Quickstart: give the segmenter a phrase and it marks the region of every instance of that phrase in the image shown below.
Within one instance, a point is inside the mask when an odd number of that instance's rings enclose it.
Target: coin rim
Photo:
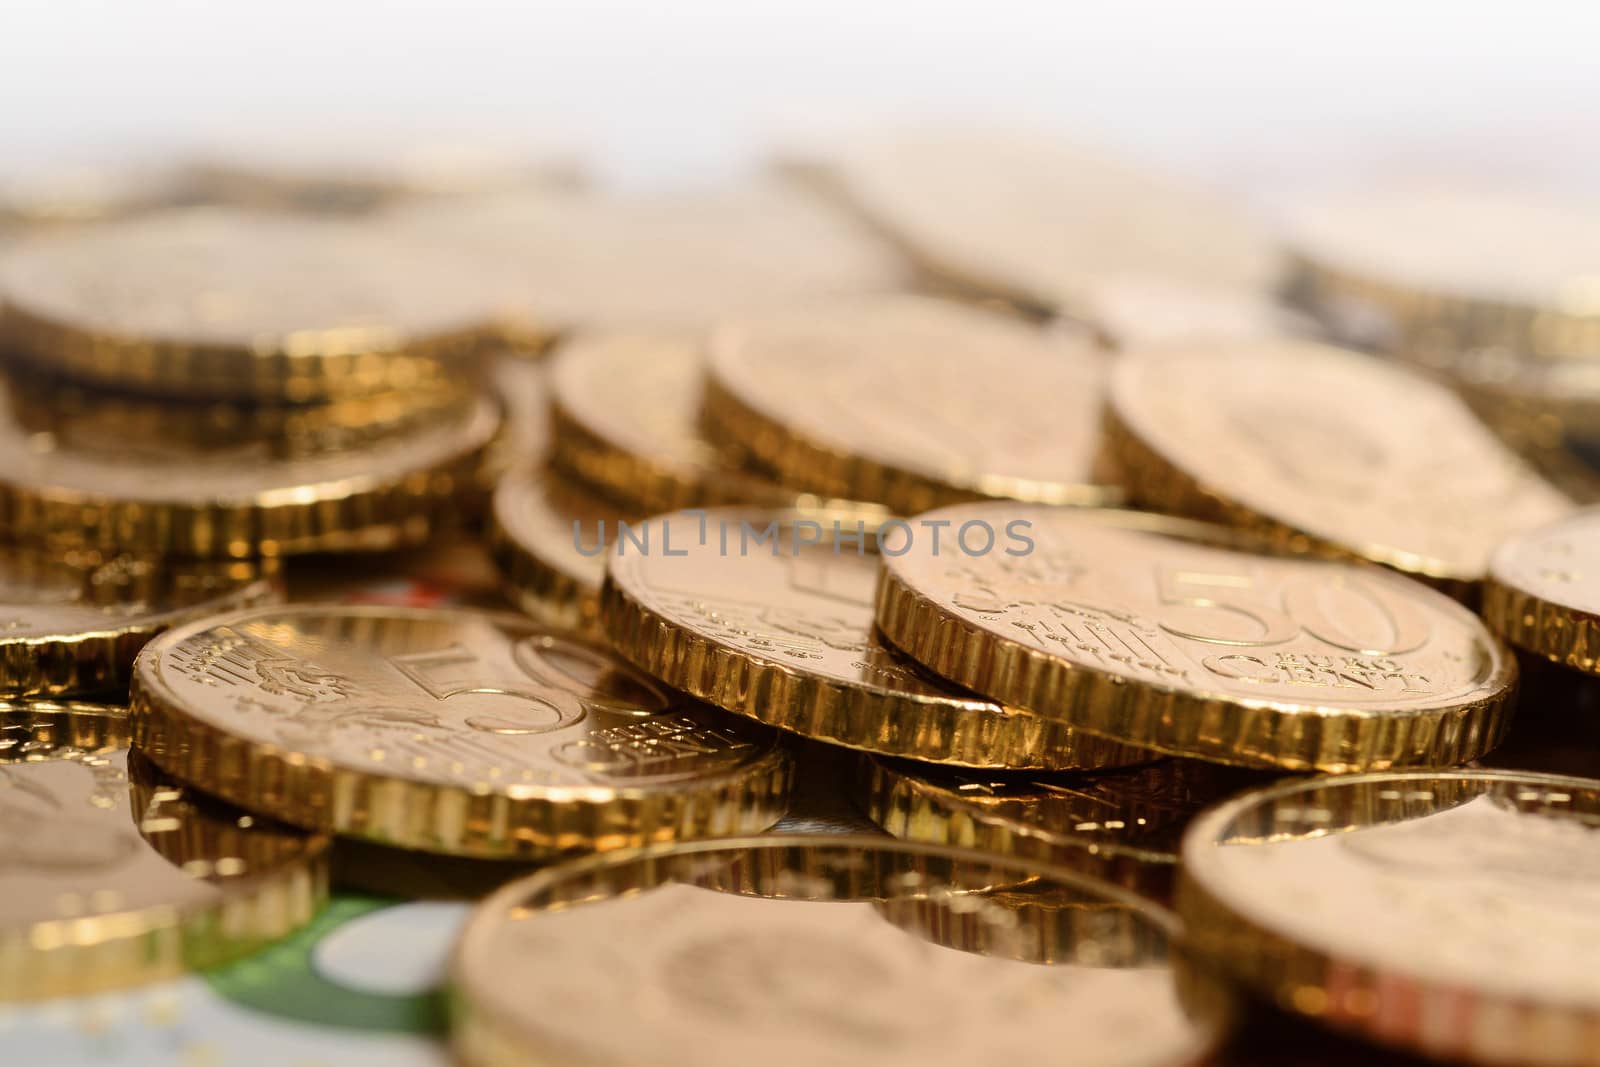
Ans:
[[[331,837],[311,832],[298,855],[271,869],[228,881],[213,900],[176,905],[168,903],[71,918],[48,919],[12,926],[0,925],[0,1003],[92,993],[171,978],[245,956],[309,923],[328,901]],[[0,699],[0,710],[25,707],[49,714],[87,715],[123,723],[119,750],[130,753],[129,714],[121,707],[88,703]]]
[[[196,603],[122,619],[116,624],[70,632],[22,637],[0,635],[0,700],[12,700],[102,694],[126,687],[137,655],[144,645],[167,628],[201,617],[284,601],[282,581],[276,576],[255,579]]]
[[[0,524],[16,539],[54,545],[173,556],[186,559],[242,559],[330,551],[372,551],[419,545],[459,519],[445,504],[456,501],[472,512],[472,497],[483,491],[480,473],[503,425],[503,411],[497,398],[483,393],[458,418],[461,440],[432,460],[384,477],[361,473],[303,485],[272,487],[235,497],[144,500],[119,497],[114,489],[94,492],[45,484],[25,484],[0,473]],[[107,467],[108,482],[115,485],[116,469]]]
[[[190,712],[159,671],[162,655],[196,633],[266,617],[289,615],[344,615],[441,620],[470,619],[586,643],[579,635],[554,631],[525,616],[504,612],[369,605],[287,605],[206,618],[166,632],[148,645],[136,664],[129,701],[135,744],[168,773],[236,804],[294,825],[427,852],[490,858],[551,858],[578,849],[608,850],[656,840],[765,830],[783,815],[792,783],[794,761],[777,737],[766,752],[697,786],[551,786],[522,783],[446,785],[344,766],[328,756],[314,756],[247,739]]]
[[[712,445],[747,458],[752,468],[769,473],[779,482],[819,496],[879,503],[895,514],[912,515],[952,504],[993,499],[1013,499],[1033,503],[1104,507],[1122,499],[1121,487],[1085,481],[1081,483],[1051,482],[982,473],[971,479],[953,479],[876,458],[824,440],[795,427],[738,393],[721,366],[737,348],[740,327],[724,326],[709,337],[701,424]],[[1021,330],[1026,324],[996,314],[999,322]],[[840,306],[864,306],[860,301],[840,302]],[[826,305],[818,305],[818,314],[825,314]]]
[[[1313,552],[1331,559],[1366,560],[1384,565],[1430,585],[1465,604],[1476,603],[1486,573],[1469,573],[1441,559],[1379,542],[1353,544],[1341,538],[1315,533],[1252,508],[1233,494],[1204,481],[1135,430],[1119,399],[1132,388],[1123,383],[1134,374],[1138,353],[1118,361],[1111,374],[1102,415],[1102,447],[1132,501],[1148,509],[1244,529],[1276,546],[1297,552]],[[1313,341],[1291,339],[1276,343],[1294,347],[1314,347],[1359,360],[1374,361],[1374,356]],[[1476,417],[1466,408],[1462,415],[1475,423]],[[1529,475],[1550,484],[1530,467]]]
[[[1479,757],[1497,745],[1508,731],[1519,674],[1515,656],[1462,605],[1418,582],[1417,590],[1480,629],[1490,667],[1475,691],[1485,695],[1389,717],[1383,711],[1240,697],[1205,690],[1187,691],[1100,671],[992,634],[911,587],[897,572],[896,559],[887,559],[880,573],[876,611],[878,629],[891,643],[937,674],[1001,702],[1066,721],[1083,730],[1164,753],[1241,766],[1345,773],[1389,767],[1452,765]],[[1066,509],[1060,513],[1139,532],[1171,535],[1236,552],[1253,550],[1282,558],[1285,554],[1241,531],[1185,519],[1140,512]],[[1376,578],[1406,583],[1410,578],[1354,560],[1346,564]],[[1228,739],[1263,738],[1269,742],[1256,752],[1242,752]]]
[[[1509,576],[1513,556],[1531,543],[1548,536],[1569,523],[1600,521],[1600,511],[1590,509],[1516,536],[1502,543],[1491,559],[1483,596],[1482,615],[1490,630],[1511,645],[1568,668],[1591,674],[1600,674],[1600,614],[1534,592]]]
[[[1488,1063],[1523,1062],[1505,1053],[1508,1032],[1517,1035],[1513,1043],[1523,1048],[1537,1048],[1548,1033],[1600,1035],[1600,1008],[1581,1009],[1498,993],[1481,992],[1420,973],[1407,974],[1340,955],[1337,945],[1321,948],[1299,943],[1248,916],[1202,883],[1222,829],[1253,807],[1308,790],[1390,783],[1484,780],[1600,792],[1600,781],[1573,776],[1504,770],[1443,769],[1430,771],[1382,772],[1284,781],[1244,792],[1209,809],[1190,824],[1181,845],[1177,905],[1194,948],[1283,1009],[1311,1017],[1393,1047]],[[1366,1019],[1329,1013],[1328,1007],[1340,998],[1373,1004],[1399,1000],[1409,1005],[1415,1040],[1407,1042],[1394,1032],[1392,1016],[1369,1011]],[[1482,1028],[1464,1024],[1450,1028],[1451,1045],[1430,1045],[1426,1019],[1457,1018],[1478,1013],[1494,1020],[1493,1036],[1481,1038]]]
[[[526,1028],[487,1005],[474,992],[474,986],[503,984],[475,981],[468,955],[476,930],[513,908],[516,901],[561,881],[580,878],[607,867],[652,863],[700,853],[790,849],[873,849],[912,856],[941,857],[992,867],[1007,867],[1033,875],[1044,875],[1061,884],[1086,888],[1111,903],[1126,906],[1161,931],[1169,939],[1174,969],[1184,950],[1182,926],[1175,913],[1160,904],[1070,868],[1021,857],[888,838],[843,834],[771,834],[696,841],[621,850],[572,860],[510,882],[479,903],[458,934],[448,966],[452,1008],[452,1050],[461,1061],[479,1067],[510,1067],[540,1060],[543,1044],[523,1033]],[[1196,1039],[1206,1047],[1217,1047],[1228,1020],[1220,1004],[1215,1015],[1209,1012],[1194,1020]]]
[[[635,558],[611,555],[600,594],[600,624],[614,651],[640,670],[721,709],[790,733],[859,751],[981,770],[1096,770],[1148,762],[1154,753],[1010,707],[975,694],[905,692],[867,682],[842,680],[773,658],[690,626],[649,605],[646,598],[617,576],[619,568],[635,566]],[[705,517],[759,517],[777,522],[846,519],[876,522],[876,514],[816,510],[717,509]]]

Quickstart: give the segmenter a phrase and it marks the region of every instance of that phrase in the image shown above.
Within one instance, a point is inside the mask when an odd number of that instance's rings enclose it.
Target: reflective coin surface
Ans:
[[[645,514],[691,507],[736,503],[791,503],[797,494],[766,480],[740,472],[701,436],[697,426],[704,386],[702,339],[691,333],[612,333],[580,337],[562,346],[553,357],[550,378],[552,402],[552,466]]]
[[[465,1063],[650,1063],[715,1067],[759,1061],[785,1065],[966,1064],[979,1060],[1132,1065],[1191,1064],[1201,1059],[1213,1040],[1212,1024],[1187,1016],[1177,997],[1172,966],[1174,929],[1162,910],[1072,873],[972,853],[870,839],[821,836],[705,843],[574,863],[511,884],[478,907],[458,943],[451,968],[461,1011],[453,1042]],[[1027,882],[1036,893],[1076,893],[1084,916],[1081,922],[1043,924],[1040,916],[987,898],[996,887]]]
[[[1493,556],[1484,599],[1484,616],[1490,627],[1512,645],[1586,672],[1600,671],[1600,649],[1596,643],[1596,627],[1600,625],[1600,511],[1590,509],[1504,542]]]
[[[531,343],[582,330],[704,328],[726,315],[832,294],[885,291],[901,287],[906,280],[902,261],[862,227],[803,191],[774,180],[729,190],[630,196],[583,190],[542,190],[509,195],[455,198],[389,216],[394,229],[495,265],[522,296],[511,314]]]
[[[46,549],[20,545],[0,545],[0,697],[105,693],[126,685],[135,655],[151,637],[177,623],[274,600],[281,593],[255,562],[183,564],[148,558]]]
[[[543,856],[575,848],[607,848],[762,829],[780,818],[788,784],[789,758],[770,733],[672,693],[598,647],[552,633],[516,616],[469,611],[302,605],[236,614],[171,630],[150,646],[135,670],[132,711],[141,746],[169,772],[229,799],[294,823],[423,850],[486,856]],[[235,754],[227,760],[212,759],[213,745]]]
[[[1280,341],[1153,350],[1124,357],[1111,378],[1107,438],[1132,499],[1154,509],[1251,527],[1287,542],[1307,539],[1448,585],[1481,582],[1494,547],[1506,537],[1552,520],[1571,510],[1571,502],[1501,444],[1449,390],[1411,373],[1355,352],[1303,342]]]
[[[489,266],[358,223],[307,219],[284,214],[204,209],[63,232],[18,247],[0,262],[1,329],[12,352],[48,370],[110,386],[176,396],[303,401],[377,392],[452,376],[471,366],[506,289]]]
[[[641,669],[720,707],[805,736],[872,752],[967,766],[1029,768],[1108,766],[1148,760],[1152,754],[1079,732],[1042,718],[1023,714],[944,683],[880,642],[873,629],[872,599],[879,566],[874,548],[876,519],[848,512],[779,512],[720,509],[653,518],[654,551],[640,553],[621,540],[607,559],[608,582],[602,597],[602,623],[614,648]]]
[[[455,519],[481,491],[478,468],[502,421],[498,403],[484,396],[442,399],[433,411],[384,413],[374,400],[256,422],[252,409],[237,407],[199,408],[84,391],[71,404],[39,405],[36,387],[0,380],[0,516],[16,538],[107,551],[149,552],[185,559],[247,558],[317,551],[390,548],[418,543]],[[384,420],[375,427],[356,415],[357,411]]]
[[[1166,176],[1077,145],[1005,130],[945,128],[863,140],[822,160],[820,180],[894,238],[925,270],[968,288],[1100,322],[1103,308],[1098,296],[1110,284],[1163,284],[1193,292],[1196,300],[1229,299],[1230,293],[1266,294],[1281,270],[1280,254],[1265,229],[1203,189],[1191,188]]]
[[[503,478],[494,492],[489,539],[495,561],[519,609],[550,626],[576,629],[598,635],[599,592],[605,576],[606,557],[622,537],[619,524],[640,525],[640,516],[604,501],[553,471],[523,465]]]
[[[1382,347],[1435,366],[1453,368],[1464,354],[1498,347],[1536,358],[1590,357],[1600,352],[1600,254],[1600,204],[1561,191],[1415,175],[1403,178],[1325,190],[1286,206],[1285,223],[1299,260],[1298,295],[1341,336],[1360,344]]]
[[[818,305],[805,310],[732,321],[713,341],[705,402],[704,423],[713,440],[738,451],[788,485],[837,498],[872,501],[903,515],[948,503],[980,497],[1008,497],[1054,503],[1105,503],[1117,495],[1095,471],[1104,370],[1102,357],[1080,344],[1001,315],[927,298],[888,297]]]
[[[917,523],[948,522],[942,552],[932,549],[931,530],[912,527],[902,552],[886,552],[875,617],[885,638],[938,674],[999,701],[1134,744],[1226,763],[1335,771],[1464,762],[1492,748],[1504,734],[1517,673],[1514,659],[1471,612],[1442,594],[1379,567],[1259,554],[1260,543],[1216,527],[1153,515],[987,503],[948,508],[919,517]]]
[[[160,979],[247,953],[309,921],[326,898],[326,840],[223,805],[161,775],[129,747],[127,720],[122,709],[87,704],[0,702],[0,927],[0,1000],[79,993]]]
[[[870,759],[863,768],[865,804],[869,817],[899,838],[1034,858],[1084,871],[1162,901],[1169,899],[1177,868],[1179,839],[1190,820],[1209,805],[1264,779],[1256,773],[1193,760],[1166,759],[1131,768],[1089,773],[1040,775],[979,773],[928,767],[911,762]]]
[[[1600,1023],[1600,987],[1590,963],[1600,946],[1596,877],[1600,872],[1600,787],[1594,780],[1490,771],[1441,771],[1288,781],[1227,802],[1194,822],[1183,843],[1179,904],[1198,949],[1215,956],[1232,975],[1285,1009],[1434,1057],[1481,1063],[1591,1064]]]

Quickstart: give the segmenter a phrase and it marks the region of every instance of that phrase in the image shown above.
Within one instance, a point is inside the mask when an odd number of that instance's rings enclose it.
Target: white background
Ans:
[[[677,0],[572,3],[385,0],[208,0],[0,0],[0,172],[67,157],[288,141],[385,144],[401,139],[522,139],[571,146],[595,161],[602,175],[630,184],[697,180],[734,170],[792,131],[935,117],[997,118],[1104,142],[1210,180],[1247,190],[1338,169],[1437,163],[1585,182],[1600,174],[1600,3],[1365,2],[1025,2]]]

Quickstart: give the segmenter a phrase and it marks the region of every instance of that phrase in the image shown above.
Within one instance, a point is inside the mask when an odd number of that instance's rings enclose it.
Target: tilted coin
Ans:
[[[30,391],[0,380],[0,522],[14,538],[111,551],[145,552],[190,559],[244,558],[324,551],[391,548],[423,542],[481,499],[480,467],[501,422],[499,406],[487,397],[469,396],[415,419],[406,413],[384,429],[313,418],[313,433],[284,434],[282,421],[218,420],[187,406],[101,394],[68,409],[30,403]]]
[[[1468,596],[1485,575],[1491,550],[1507,536],[1552,520],[1571,509],[1571,502],[1495,439],[1448,389],[1369,356],[1307,342],[1277,342],[1152,350],[1123,357],[1112,375],[1105,426],[1107,444],[1132,500],[1153,509],[1247,527],[1284,544],[1311,544],[1381,562]]]
[[[845,512],[756,512],[727,509],[652,518],[654,545],[641,553],[622,538],[608,558],[600,611],[603,628],[618,653],[651,675],[721,708],[803,736],[880,754],[965,766],[1046,769],[1119,765],[1149,759],[1152,754],[1027,714],[942,683],[879,641],[873,630],[873,592],[878,572],[877,555],[864,550],[874,538],[870,520]]]
[[[876,502],[902,515],[976,497],[1008,497],[1054,503],[1105,503],[1117,496],[1095,469],[1104,368],[1101,357],[1087,347],[1006,317],[924,297],[889,297],[843,301],[731,322],[713,341],[705,398],[704,425],[715,444],[732,446],[787,485],[838,498]]]
[[[1078,319],[1079,323],[1092,329],[1102,342],[1118,349],[1138,348],[1157,344],[1190,343],[1201,340],[1267,338],[1289,336],[1311,336],[1315,331],[1314,321],[1279,302],[1267,291],[1212,289],[1156,278],[1124,278],[1086,280],[1086,303],[1095,310],[1093,320]]]
[[[513,600],[521,610],[544,624],[598,635],[600,591],[605,575],[607,547],[616,543],[620,535],[619,524],[639,525],[640,517],[601,500],[552,471],[523,466],[502,478],[492,499],[489,533],[491,550]]]
[[[1482,613],[1490,628],[1512,645],[1558,663],[1590,673],[1600,672],[1600,511],[1589,509],[1503,542],[1491,560]]]
[[[326,840],[232,808],[166,779],[130,748],[124,710],[97,705],[43,702],[0,702],[0,1000],[86,992],[160,979],[248,953],[310,921],[327,896]]]
[[[782,815],[790,761],[772,734],[667,692],[600,648],[541,629],[526,619],[487,612],[303,605],[241,613],[175,628],[148,646],[136,668],[131,702],[137,739],[152,759],[174,775],[230,800],[300,825],[422,850],[489,857],[545,857],[572,849],[614,848],[695,836],[727,835],[763,829]]]
[[[1163,759],[1139,767],[1092,773],[1042,775],[988,774],[939,769],[873,758],[864,763],[862,787],[869,816],[898,838],[1027,857],[1068,866],[1163,901],[1169,898],[1177,868],[1179,840],[1187,823],[1205,807],[1261,779],[1250,772],[1192,760]]]
[[[1281,269],[1280,254],[1264,228],[1209,193],[1156,172],[1069,143],[1009,131],[948,128],[859,141],[820,159],[815,177],[904,247],[927,272],[974,290],[1100,322],[1104,290],[1122,284],[1159,284],[1192,292],[1194,301],[1226,300],[1238,292],[1260,299],[1272,288]]]
[[[943,552],[921,535],[884,559],[875,620],[886,639],[937,673],[996,700],[1128,743],[1223,763],[1339,772],[1465,762],[1494,747],[1507,727],[1518,670],[1511,654],[1461,604],[1412,580],[1369,565],[1259,554],[1260,542],[1225,529],[1148,514],[986,503],[948,508],[919,517],[920,523],[949,523]],[[1007,532],[1004,540],[986,541],[983,530]]]
[[[694,334],[613,333],[582,336],[562,346],[554,356],[550,374],[551,465],[571,478],[590,485],[641,514],[731,503],[781,504],[794,502],[797,494],[768,481],[741,472],[701,436],[697,428],[704,378],[699,342]]]
[[[66,232],[18,246],[0,264],[0,333],[10,354],[50,371],[104,385],[163,395],[302,402],[412,387],[473,371],[505,289],[489,266],[358,223],[219,210],[197,210]]]
[[[152,637],[177,623],[270,601],[281,594],[259,564],[244,562],[186,564],[131,556],[104,557],[92,552],[65,552],[20,545],[0,545],[0,697],[52,696],[109,692],[126,687],[135,656]]]
[[[1130,1065],[1191,1064],[1201,1059],[1217,1035],[1213,1019],[1189,1017],[1178,999],[1172,970],[1176,932],[1165,911],[1070,872],[967,852],[872,839],[823,836],[708,842],[572,863],[515,882],[479,905],[457,944],[451,970],[459,1011],[452,1039],[459,1059],[476,1067],[494,1064],[643,1062],[704,1067],[761,1062],[783,1065],[914,1064],[924,1067],[982,1061]],[[1111,922],[1064,925],[1047,964],[1026,962],[1040,939],[1015,910],[984,899],[991,885],[1031,880],[1039,893],[1058,888],[1102,906]],[[970,951],[953,951],[905,932],[931,906],[971,926]],[[750,893],[725,893],[719,884],[740,870],[758,877]]]
[[[1196,820],[1183,841],[1179,906],[1196,949],[1214,957],[1230,975],[1283,1008],[1376,1041],[1443,1059],[1498,1064],[1592,1064],[1600,1020],[1600,986],[1591,965],[1600,941],[1596,886],[1600,868],[1600,787],[1591,779],[1481,771],[1445,771],[1289,781],[1229,801]]]
[[[514,331],[533,346],[574,332],[591,330],[703,328],[727,315],[826,295],[899,289],[906,280],[901,260],[861,227],[802,190],[774,180],[726,190],[693,190],[642,197],[580,190],[545,190],[506,195],[456,198],[389,214],[385,226],[493,264],[523,297],[510,312]]]
[[[1497,349],[1533,359],[1585,359],[1600,355],[1600,255],[1600,204],[1553,191],[1413,178],[1326,191],[1288,206],[1286,221],[1297,255],[1295,288],[1302,302],[1326,320],[1337,335],[1356,343],[1384,348],[1432,366],[1449,369],[1474,352]]]

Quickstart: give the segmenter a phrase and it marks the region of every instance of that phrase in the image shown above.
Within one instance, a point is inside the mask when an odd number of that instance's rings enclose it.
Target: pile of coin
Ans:
[[[405,182],[226,167],[47,223],[10,209],[0,255],[0,1002],[8,1040],[54,1063],[160,1049],[195,1057],[709,1064],[1009,1061],[1180,1065],[1433,1058],[1491,1063],[1590,1064],[1600,1043],[1591,878],[1600,883],[1600,780],[1544,772],[1594,769],[1600,743],[1583,725],[1600,690],[1600,516],[1585,510],[1584,403],[1550,384],[1585,372],[1597,316],[1570,246],[1524,239],[1505,271],[1455,255],[1498,232],[1469,212],[1430,238],[1387,223],[1394,203],[1373,192],[1305,208],[1289,238],[1179,183],[1068,145],[956,132],[837,146],[737,188],[639,196],[527,171],[425,191]]]

